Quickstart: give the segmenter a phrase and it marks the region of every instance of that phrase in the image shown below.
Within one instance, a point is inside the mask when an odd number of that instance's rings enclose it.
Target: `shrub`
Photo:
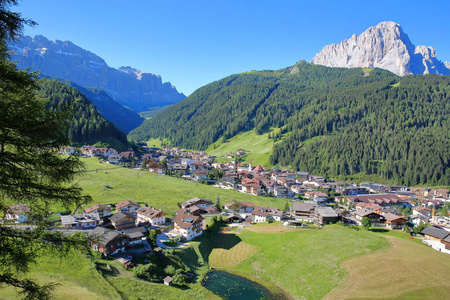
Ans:
[[[168,275],[172,276],[176,274],[176,270],[177,271],[173,265],[168,265],[164,270],[164,272]]]

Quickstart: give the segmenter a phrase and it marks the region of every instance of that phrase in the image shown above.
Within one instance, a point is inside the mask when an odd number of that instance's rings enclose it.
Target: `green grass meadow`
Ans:
[[[202,236],[196,241],[192,242],[189,248],[179,251],[178,255],[200,278],[212,268],[222,269],[248,278],[265,286],[274,294],[280,297],[288,295],[294,299],[320,299],[339,284],[344,277],[346,272],[340,266],[341,262],[348,258],[366,254],[388,246],[387,240],[381,236],[368,231],[356,231],[338,226],[330,226],[325,229],[293,230],[277,233],[278,230],[285,229],[278,221],[272,224],[258,224],[254,226],[272,233],[263,233],[259,230],[254,230],[233,231],[225,233],[217,233],[212,236]],[[238,263],[230,265],[230,261]]]
[[[370,231],[352,229],[336,225],[327,226],[322,229],[293,229],[282,226],[280,222],[257,224],[248,228],[223,230],[218,223],[214,226],[209,217],[209,230],[189,244],[187,248],[173,251],[194,274],[199,281],[184,289],[151,283],[134,278],[131,273],[113,262],[109,263],[118,271],[108,274],[99,272],[89,258],[75,250],[62,259],[47,254],[40,258],[37,265],[32,266],[28,275],[42,284],[54,282],[60,284],[55,288],[54,299],[218,299],[213,294],[201,286],[201,278],[213,268],[225,270],[258,282],[268,288],[276,297],[296,299],[368,299],[372,297],[386,299],[444,299],[450,289],[450,256],[431,249],[421,243],[419,239],[411,239],[403,232],[374,229]],[[178,209],[177,204],[197,196],[214,201],[219,197],[222,204],[232,200],[241,201],[252,201],[257,205],[283,208],[286,200],[252,196],[229,190],[225,190],[172,177],[100,163],[97,159],[90,158],[81,160],[86,163],[87,172],[76,180],[86,193],[93,197],[93,203],[106,204],[129,200],[137,202],[145,202],[170,214]],[[20,299],[15,288],[1,286],[0,299]]]
[[[34,279],[40,284],[57,283],[53,294],[55,299],[121,299],[119,293],[97,272],[90,259],[77,251],[73,250],[66,257],[62,258],[56,257],[49,253],[44,255],[38,260],[36,265],[32,265],[27,276]],[[20,295],[17,294],[18,290],[11,287],[2,287],[0,290],[0,299],[21,299]]]
[[[267,197],[254,196],[230,190],[222,189],[173,177],[160,175],[138,170],[124,168],[99,162],[94,158],[86,158],[81,160],[86,164],[87,172],[83,175],[78,177],[77,181],[87,195],[91,195],[93,199],[93,204],[104,204],[115,203],[127,200],[138,202],[146,202],[150,205],[163,210],[166,214],[170,214],[178,209],[177,203],[180,203],[195,197],[200,197],[215,202],[219,196],[221,204],[231,201],[252,201],[256,205],[274,207],[282,209],[287,200]]]
[[[243,157],[243,161],[248,163],[251,159],[253,165],[257,167],[258,163],[267,168],[273,167],[270,163],[269,158],[272,153],[273,139],[268,139],[268,134],[257,135],[254,131],[249,131],[247,132],[242,132],[225,142],[221,140],[209,146],[205,153],[217,156],[217,161],[230,161],[234,159],[222,159],[221,156],[228,154],[236,155],[236,151],[242,149],[247,151],[247,154]]]
[[[350,257],[366,254],[387,246],[387,242],[384,238],[365,231],[356,231],[334,226],[321,230],[310,230],[287,232],[281,234],[273,233],[267,234],[245,230],[239,235],[243,242],[257,247],[258,251],[255,255],[239,264],[232,269],[251,277],[261,278],[263,282],[268,281],[279,287],[295,299],[320,299],[340,283],[346,273],[340,266],[341,262]]]

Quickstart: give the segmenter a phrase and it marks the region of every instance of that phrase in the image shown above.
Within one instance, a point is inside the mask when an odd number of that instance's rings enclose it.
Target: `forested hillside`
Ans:
[[[137,113],[123,106],[117,102],[112,99],[105,91],[99,89],[93,88],[88,88],[77,85],[76,83],[68,80],[58,79],[57,80],[75,88],[79,91],[84,95],[92,102],[99,113],[106,119],[115,125],[120,130],[127,134],[127,133],[141,125],[144,119],[140,117]]]
[[[49,100],[48,106],[55,109],[70,109],[73,116],[69,121],[68,132],[68,137],[72,143],[81,144],[88,144],[100,142],[122,149],[126,148],[127,142],[126,135],[118,129],[110,122],[100,115],[92,103],[82,94],[76,89],[55,80],[47,79],[41,79],[39,83],[40,88],[39,92],[42,97]]]
[[[450,184],[450,121],[447,117],[450,113],[450,77],[435,75],[399,77],[387,71],[376,69],[372,70],[331,68],[301,62],[292,67],[276,71],[251,72],[230,76],[199,89],[186,99],[162,112],[130,133],[129,138],[139,140],[162,137],[170,140],[172,144],[186,148],[203,150],[220,138],[228,139],[240,132],[254,129],[258,133],[264,133],[283,141],[274,145],[272,163],[330,176],[346,175],[358,173],[373,174],[405,184]]]

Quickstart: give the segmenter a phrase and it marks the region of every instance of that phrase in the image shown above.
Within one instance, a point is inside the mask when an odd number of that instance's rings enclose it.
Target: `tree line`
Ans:
[[[48,101],[47,108],[60,111],[67,110],[72,114],[67,123],[67,136],[72,143],[79,144],[87,144],[101,142],[104,144],[113,144],[122,149],[126,149],[127,141],[127,136],[113,124],[104,118],[97,110],[90,100],[89,100],[75,88],[55,80],[49,79],[41,79],[39,82],[39,95]]]
[[[375,69],[368,73],[360,69],[331,68],[299,62],[295,66],[276,71],[249,72],[230,76],[199,89],[186,99],[155,116],[130,133],[129,138],[135,140],[147,140],[151,138],[166,138],[174,145],[189,149],[203,150],[220,139],[226,140],[243,131],[254,130],[259,134],[265,134],[276,141],[270,163],[330,176],[343,176],[356,173],[375,174],[383,178],[407,185],[421,184],[450,184],[449,163],[449,121],[447,116],[450,112],[448,87],[450,76],[422,75],[399,77],[385,70]]]

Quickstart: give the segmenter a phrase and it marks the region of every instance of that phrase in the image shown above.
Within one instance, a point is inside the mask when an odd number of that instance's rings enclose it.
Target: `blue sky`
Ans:
[[[358,34],[382,21],[394,21],[400,24],[415,45],[435,46],[439,60],[450,61],[450,41],[448,37],[450,28],[450,1],[443,0],[351,1],[327,0],[304,1],[227,0],[220,1],[212,0],[131,0],[22,0],[14,10],[40,23],[36,28],[26,28],[25,34],[33,36],[40,34],[51,40],[68,40],[100,56],[112,67],[130,66],[162,76],[163,81],[170,81],[179,91],[188,95],[201,86],[229,75],[252,70],[279,69],[292,65],[303,59],[308,61],[327,44],[336,43],[348,38],[354,33]]]

